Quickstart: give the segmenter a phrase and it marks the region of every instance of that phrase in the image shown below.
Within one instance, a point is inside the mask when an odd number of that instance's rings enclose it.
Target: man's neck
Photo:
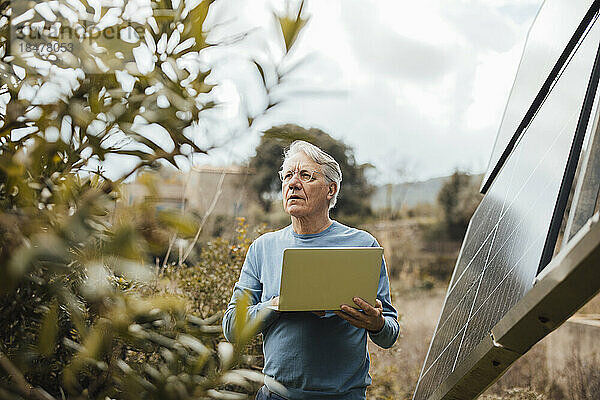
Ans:
[[[327,215],[316,218],[296,217],[292,216],[291,218],[293,231],[299,234],[313,234],[321,232],[328,228],[333,222]]]

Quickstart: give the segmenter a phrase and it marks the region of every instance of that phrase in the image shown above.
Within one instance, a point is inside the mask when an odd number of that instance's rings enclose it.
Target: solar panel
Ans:
[[[471,220],[450,284],[442,311],[414,395],[414,400],[428,399],[449,376],[466,361],[469,355],[483,340],[489,337],[493,327],[532,287],[539,268],[549,261],[547,255],[553,248],[562,218],[562,214],[579,156],[597,86],[598,74],[592,74],[600,41],[600,24],[593,18],[582,34],[534,115],[508,155],[490,184],[486,194]],[[573,5],[565,0],[564,7]]]
[[[518,138],[537,110],[551,88],[552,84],[593,17],[598,7],[598,1],[586,0],[582,1],[546,0],[540,9],[529,32],[523,54],[504,113],[489,162],[487,171],[482,182],[482,193],[486,192]]]

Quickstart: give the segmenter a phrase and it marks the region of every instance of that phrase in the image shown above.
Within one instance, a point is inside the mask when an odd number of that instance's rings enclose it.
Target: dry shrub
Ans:
[[[385,365],[383,368],[375,370],[372,377],[374,382],[374,384],[368,388],[368,399],[389,400],[393,400],[398,399],[398,395],[402,392],[402,388],[400,387],[400,383],[396,377],[398,374],[398,368],[394,365]]]
[[[548,340],[544,340],[537,344],[526,354],[518,360],[514,364],[496,383],[487,390],[484,399],[509,398],[514,397],[492,397],[496,396],[506,396],[508,392],[514,388],[527,388],[536,394],[543,395],[542,399],[555,400],[569,399],[574,400],[585,400],[598,398],[600,391],[600,360],[594,348],[589,348],[587,352],[578,351],[575,346],[560,345],[557,341],[553,347]],[[559,361],[558,367],[554,367],[554,373],[550,372],[548,356],[550,349]],[[570,341],[578,341],[578,336],[570,336]]]
[[[212,239],[201,248],[197,261],[190,265],[185,265],[178,267],[174,265],[167,268],[164,274],[171,281],[171,285],[178,289],[182,295],[189,299],[194,311],[205,318],[226,309],[232,294],[233,287],[238,279],[248,249],[253,240],[264,232],[264,226],[260,226],[253,231],[249,232],[248,224],[244,218],[238,218],[236,229],[237,236],[232,241],[221,237]]]
[[[600,366],[597,361],[599,359],[593,354],[586,359],[582,359],[579,353],[575,353],[570,357],[564,370],[564,377],[567,381],[566,390],[566,397],[573,400],[584,400],[598,398],[600,395]]]
[[[549,399],[545,395],[534,390],[527,388],[513,388],[504,390],[503,393],[496,395],[485,395],[481,397],[481,400],[544,400]]]
[[[374,235],[385,250],[385,254],[390,277],[395,278],[398,286],[408,290],[415,287],[430,288],[448,283],[461,245],[459,241],[448,240],[442,235],[431,237],[429,233],[435,224],[435,220],[423,218],[392,221],[382,221],[361,226]]]

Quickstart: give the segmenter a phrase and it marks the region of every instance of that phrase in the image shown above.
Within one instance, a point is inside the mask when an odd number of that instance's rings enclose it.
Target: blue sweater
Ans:
[[[370,363],[367,345],[367,331],[352,325],[329,311],[323,318],[309,312],[279,312],[267,309],[261,312],[264,318],[261,328],[264,338],[263,350],[265,359],[263,372],[266,376],[265,383],[270,390],[290,399],[366,399],[366,386],[372,382],[368,372]],[[234,288],[232,298],[224,315],[223,326],[226,339],[232,341],[236,302],[245,290],[250,294],[251,305],[248,309],[248,317],[252,319],[267,306],[270,300],[279,295],[283,249],[296,247],[379,247],[375,238],[367,232],[345,226],[335,221],[327,229],[316,234],[296,234],[291,225],[278,231],[265,234],[252,243],[248,251],[239,279]],[[382,258],[377,298],[382,302],[385,321],[384,327],[376,333],[368,332],[372,341],[383,348],[391,348],[399,334],[398,315],[391,302],[386,265]],[[287,388],[287,393],[281,393],[280,386],[273,385],[271,378]]]

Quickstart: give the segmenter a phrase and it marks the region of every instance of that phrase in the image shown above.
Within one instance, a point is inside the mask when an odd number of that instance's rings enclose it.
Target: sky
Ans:
[[[252,155],[261,131],[274,125],[293,123],[309,128],[316,127],[351,146],[359,163],[372,163],[376,168],[370,175],[375,183],[409,181],[447,175],[458,169],[478,174],[485,171],[519,62],[528,31],[542,2],[538,0],[424,0],[416,1],[380,0],[308,0],[303,13],[309,20],[285,66],[302,59],[303,63],[290,75],[288,84],[277,98],[286,100],[258,120],[253,131],[239,132],[219,150],[193,160],[201,164],[226,164],[246,159]],[[278,60],[277,48],[282,44],[266,38],[277,37],[271,7],[281,13],[285,9],[279,1],[234,1],[229,2],[229,9],[215,9],[212,23],[226,21],[226,32],[249,30],[250,34],[244,50],[235,46],[222,52],[220,56],[230,53],[240,56],[244,51],[258,58]],[[264,105],[258,98],[255,82],[248,78],[250,66],[233,62],[234,66],[214,68],[213,78],[222,84],[223,99],[233,99],[237,94],[248,100],[245,108],[232,107],[231,114],[247,109],[258,114]]]

